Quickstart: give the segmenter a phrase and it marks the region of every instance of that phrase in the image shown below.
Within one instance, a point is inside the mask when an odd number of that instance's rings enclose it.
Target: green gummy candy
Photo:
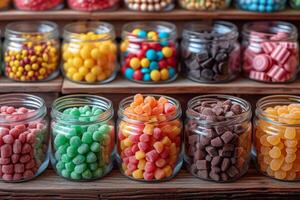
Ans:
[[[55,138],[54,140],[54,144],[58,147],[64,145],[66,142],[67,144],[68,139],[62,134],[58,134]]]
[[[93,142],[93,138],[91,137],[93,137],[91,132],[87,131],[89,132],[85,132],[82,137],[82,139],[81,139],[83,143],[90,144]]]
[[[67,144],[65,144],[61,146],[57,149],[57,153],[58,151],[61,155],[66,153],[67,151],[67,149],[69,145]]]
[[[82,173],[82,177],[85,179],[91,179],[92,177],[92,172],[88,169],[86,170]]]
[[[66,135],[67,138],[70,139],[75,136],[77,136],[77,131],[75,129],[71,129],[71,131],[70,129]]]
[[[65,169],[61,171],[61,175],[66,178],[69,178],[71,173],[71,172]]]
[[[92,163],[97,161],[97,157],[95,153],[91,152],[89,152],[86,157],[86,162],[88,163]]]
[[[57,161],[56,168],[58,171],[62,171],[65,167],[63,162],[59,161],[58,163]]]
[[[71,157],[70,158],[67,154],[63,154],[61,157],[61,161],[65,163],[67,163],[71,161],[72,160]]]
[[[102,177],[103,175],[103,170],[100,168],[99,168],[94,171],[93,172],[93,177]]]
[[[90,125],[87,130],[87,131],[92,133],[98,130],[99,126],[97,125]]]
[[[80,155],[78,155],[74,158],[73,158],[72,162],[76,165],[78,165],[84,163],[86,159],[85,160],[85,156],[78,154]]]
[[[95,162],[93,163],[88,164],[88,166],[90,170],[95,171],[98,167],[98,163]]]
[[[72,158],[76,156],[77,154],[77,152],[76,147],[72,146],[69,146],[67,149],[67,155]]]
[[[80,116],[80,112],[78,108],[74,107],[74,109],[73,107],[69,114],[74,116],[75,117],[79,117]]]
[[[110,131],[110,127],[106,124],[104,124],[100,126],[98,130],[99,130],[102,135],[103,133],[103,135],[108,133]]]
[[[94,107],[93,107],[92,111],[93,115],[100,115],[103,111],[101,109]]]
[[[87,164],[85,163],[81,163],[83,164],[76,165],[74,169],[74,173],[75,172],[78,174],[80,174],[84,172],[87,168]]]
[[[74,163],[70,162],[69,162],[65,164],[65,169],[69,171],[70,172],[74,171],[75,165]]]
[[[81,141],[80,137],[76,136],[73,136],[70,140],[70,145],[74,147],[79,147],[81,145]]]
[[[81,175],[76,173],[76,172],[73,171],[70,176],[72,179],[76,180],[80,180],[81,179]]]
[[[91,121],[89,117],[79,117],[78,121],[79,120],[81,122],[90,122]]]
[[[93,142],[90,147],[90,150],[93,152],[99,152],[100,150],[100,143],[96,142]]]
[[[89,145],[84,143],[80,145],[77,150],[78,152],[78,153],[82,154],[86,154],[89,150]]]
[[[101,142],[102,140],[102,133],[99,131],[95,131],[93,134],[93,140],[96,141]]]
[[[71,128],[73,128],[76,132],[79,137],[80,134],[80,137],[83,131],[82,126],[80,125],[72,125]]]

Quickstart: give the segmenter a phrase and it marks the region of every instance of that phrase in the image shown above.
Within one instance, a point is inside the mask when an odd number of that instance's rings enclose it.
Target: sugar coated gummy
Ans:
[[[64,117],[54,120],[52,125],[53,141],[52,154],[54,162],[52,163],[58,174],[63,177],[72,180],[87,180],[99,178],[103,176],[111,170],[112,164],[111,156],[114,145],[114,128],[109,122],[97,122],[98,118],[104,111],[97,106],[86,106],[88,105],[80,107],[73,107],[65,109],[62,113]]]
[[[257,125],[255,133],[255,145],[257,152],[257,160],[259,168],[263,173],[265,173],[274,178],[282,180],[295,180],[300,178],[300,127],[298,126],[300,119],[300,104],[293,103],[288,105],[280,105],[272,107],[268,107],[264,109],[264,115],[279,124],[279,125],[260,119],[257,121]]]
[[[165,180],[174,176],[177,172],[180,164],[181,138],[182,125],[179,119],[175,117],[178,111],[178,107],[170,102],[171,101],[164,97],[157,98],[153,96],[149,96],[145,97],[140,94],[136,94],[129,106],[124,108],[125,109],[119,125],[118,140],[118,151],[120,159],[121,171],[127,176],[137,180],[151,181],[160,180]]]
[[[47,133],[47,123],[42,119],[37,119],[36,121],[26,122],[21,121],[29,118],[27,117],[34,115],[35,110],[23,107],[1,106],[0,109],[0,119],[6,120],[7,124],[0,123],[0,178],[5,181],[11,182],[15,181],[15,182],[32,179],[42,170],[40,168],[42,164],[47,161],[48,138]],[[18,121],[18,123],[10,123],[10,121]]]

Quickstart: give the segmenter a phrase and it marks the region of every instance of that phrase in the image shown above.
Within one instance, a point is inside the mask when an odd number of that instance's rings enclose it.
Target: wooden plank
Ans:
[[[62,94],[80,93],[84,93],[101,94],[106,93],[110,94],[115,93],[123,94],[146,93],[176,94],[183,94],[206,93],[212,93],[235,94],[300,94],[300,79],[293,83],[287,84],[269,84],[261,83],[249,80],[244,78],[240,78],[234,81],[229,83],[215,84],[205,84],[193,82],[184,78],[180,78],[172,83],[160,84],[140,84],[118,77],[117,79],[107,84],[97,85],[80,84],[74,83],[68,80],[64,80],[62,88]]]
[[[4,77],[0,77],[0,93],[14,93],[18,92],[25,93],[36,93],[34,92],[43,93],[50,92],[59,93],[62,91],[61,90],[63,79],[62,77],[59,77],[53,80],[46,82],[16,82]]]
[[[124,8],[120,8],[119,10],[110,12],[82,12],[74,11],[67,9],[56,11],[34,12],[13,10],[3,11],[0,12],[0,21],[30,20],[74,20],[102,20],[117,21],[150,20],[168,20],[175,21],[173,20],[182,21],[190,20],[207,19],[213,19],[236,20],[299,20],[300,12],[296,10],[289,9],[289,8],[284,11],[280,12],[271,13],[261,13],[249,12],[238,10],[234,8],[222,11],[209,12],[193,11],[189,11],[181,9],[176,9],[172,11],[168,12],[155,13],[143,12],[139,12],[129,11]]]
[[[183,169],[178,176],[168,182],[156,183],[146,183],[133,181],[123,176],[116,170],[111,173],[102,179],[90,182],[72,182],[59,177],[51,170],[47,170],[44,174],[32,181],[19,184],[0,183],[0,199],[10,198],[39,199],[118,199],[122,198],[125,199],[193,199],[223,198],[238,199],[244,198],[267,199],[276,199],[286,197],[300,197],[300,184],[296,182],[284,182],[275,180],[258,174],[255,170],[251,169],[246,176],[236,182],[223,184],[201,180],[190,175]]]

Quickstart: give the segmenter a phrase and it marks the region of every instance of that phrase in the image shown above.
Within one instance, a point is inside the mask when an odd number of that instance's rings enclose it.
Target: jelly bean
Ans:
[[[21,9],[19,10],[34,11],[39,11],[50,10],[58,8],[62,8],[63,4],[63,0],[53,0],[49,1],[39,0],[14,0],[14,1],[16,8]]]
[[[145,97],[137,93],[132,99],[133,100],[128,107],[124,108],[124,115],[132,120],[138,121],[136,123],[128,122],[122,120],[119,125],[119,154],[122,160],[121,167],[124,174],[138,180],[142,179],[147,181],[162,180],[169,178],[174,175],[176,164],[179,158],[181,141],[177,136],[181,131],[182,127],[180,121],[177,119],[170,121],[166,121],[170,115],[175,114],[178,110],[174,103],[164,97],[157,99],[151,96]],[[179,143],[174,141],[179,139]],[[168,109],[164,109],[164,107],[168,107]],[[165,115],[165,119],[161,117]],[[150,119],[151,123],[147,123]],[[164,167],[169,166],[168,169]]]
[[[95,1],[85,0],[68,0],[68,4],[71,9],[82,11],[96,11],[105,10],[109,9],[110,10],[118,8],[119,4],[119,1],[117,0],[99,0]]]

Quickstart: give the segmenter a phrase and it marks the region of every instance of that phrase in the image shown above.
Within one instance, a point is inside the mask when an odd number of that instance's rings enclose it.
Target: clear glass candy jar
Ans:
[[[60,97],[53,103],[51,115],[52,116],[51,131],[52,135],[51,146],[51,163],[58,175],[70,180],[77,181],[87,181],[101,178],[111,171],[113,165],[114,133],[113,111],[112,102],[105,98],[93,95],[70,95],[68,96]]]
[[[275,95],[262,98],[257,103],[255,123],[254,144],[255,148],[256,164],[259,171],[265,175],[279,180],[290,181],[300,180],[300,102],[300,96],[282,95]]]
[[[64,0],[14,0],[14,4],[16,8],[20,10],[31,11],[38,11],[55,10],[62,9],[64,5]],[[5,1],[7,0],[3,0]]]
[[[19,182],[31,180],[41,174],[47,167],[49,162],[48,149],[49,138],[48,129],[48,123],[46,119],[47,109],[44,100],[36,96],[25,94],[8,94],[6,95],[0,95],[0,175],[0,179],[6,182]]]
[[[146,0],[148,1],[142,0],[124,0],[124,2],[128,9],[136,11],[147,12],[160,12],[173,10],[175,6],[175,0]]]
[[[207,11],[214,11],[227,9],[230,5],[231,4],[231,0],[200,0],[202,1],[194,0],[178,0],[181,7],[188,10]]]
[[[252,113],[250,104],[246,101],[237,97],[222,95],[206,95],[202,96],[196,97],[189,101],[186,116],[187,116],[185,130],[185,161],[187,162],[190,173],[199,178],[207,180],[211,180],[217,182],[228,182],[237,180],[247,172],[249,166],[251,150],[251,136],[252,132],[251,117]]]
[[[286,0],[267,0],[269,1],[263,0],[236,0],[236,4],[238,8],[246,11],[259,12],[274,12],[284,10],[286,5]]]
[[[241,49],[238,40],[238,31],[236,26],[232,23],[221,21],[217,21],[209,23],[204,22],[198,23],[190,23],[185,26],[183,32],[183,39],[181,44],[182,52],[182,64],[185,76],[194,81],[208,83],[226,82],[232,80],[237,77],[240,71],[240,51]]]
[[[119,7],[120,1],[121,0],[68,0],[68,4],[71,9],[75,10],[88,12],[93,11],[111,10],[115,10]]]

